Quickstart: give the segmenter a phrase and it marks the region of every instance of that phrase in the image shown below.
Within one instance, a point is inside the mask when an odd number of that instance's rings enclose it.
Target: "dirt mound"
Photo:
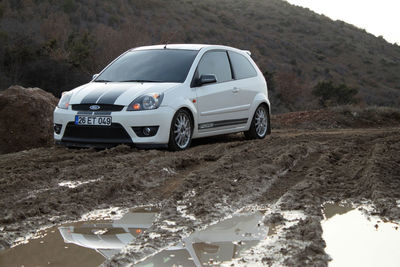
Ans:
[[[320,129],[343,128],[360,128],[400,126],[400,109],[385,107],[370,107],[364,108],[349,106],[341,106],[341,107],[319,110],[301,111],[275,115],[272,116],[271,121],[272,129]]]
[[[272,115],[271,119],[271,123],[272,129],[296,128],[311,129],[321,127],[325,128],[331,126],[332,128],[336,128],[336,122],[334,118],[336,114],[334,112],[327,110],[313,110],[309,111],[303,111],[287,113],[275,115]]]
[[[58,99],[51,94],[44,91],[38,88],[26,88],[19,86],[13,86],[0,92],[0,154],[14,152],[37,147],[47,146],[52,143],[53,128],[52,113],[57,103]]]

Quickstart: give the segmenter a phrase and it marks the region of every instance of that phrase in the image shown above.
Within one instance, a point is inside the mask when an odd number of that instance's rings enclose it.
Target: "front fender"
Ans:
[[[194,126],[193,133],[197,132],[197,120],[198,116],[196,104],[192,102],[194,101],[193,100],[181,97],[178,97],[175,102],[176,102],[176,105],[169,105],[174,111],[174,113],[183,108],[187,109],[191,112]]]

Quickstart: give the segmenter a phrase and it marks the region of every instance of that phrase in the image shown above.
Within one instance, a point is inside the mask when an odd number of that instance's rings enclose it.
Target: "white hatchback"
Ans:
[[[88,146],[105,147],[117,144],[128,144],[145,147],[163,146],[173,150],[182,150],[188,148],[193,138],[197,138],[239,132],[243,131],[248,139],[263,139],[270,131],[270,103],[268,97],[266,80],[250,56],[250,52],[225,46],[213,45],[173,44],[141,47],[129,50],[110,63],[100,74],[94,76],[92,81],[68,92],[64,92],[54,112],[54,138],[56,143],[68,146]]]

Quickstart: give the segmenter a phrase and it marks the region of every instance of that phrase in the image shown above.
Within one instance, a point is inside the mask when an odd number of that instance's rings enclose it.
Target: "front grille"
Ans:
[[[123,105],[105,104],[73,104],[72,106],[72,110],[77,111],[112,111],[121,111],[124,107]],[[95,110],[91,110],[90,107],[91,106],[99,106],[99,109]]]
[[[133,143],[130,137],[123,127],[119,123],[114,123],[110,126],[96,126],[76,125],[72,122],[69,122],[66,127],[62,141],[67,142],[93,143]]]

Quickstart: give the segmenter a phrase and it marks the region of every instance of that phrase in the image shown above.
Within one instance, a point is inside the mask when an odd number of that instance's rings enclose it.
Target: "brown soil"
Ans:
[[[376,205],[376,213],[387,219],[400,219],[400,209],[396,203],[400,198],[400,128],[385,128],[305,130],[276,130],[264,140],[245,141],[241,134],[198,140],[194,140],[192,147],[186,151],[174,153],[162,150],[138,150],[123,146],[101,151],[91,149],[41,148],[0,156],[0,244],[7,246],[17,239],[41,227],[77,219],[85,212],[112,206],[125,207],[153,204],[160,207],[161,212],[152,230],[157,231],[166,219],[185,227],[177,232],[161,232],[163,238],[147,239],[145,235],[134,242],[137,244],[104,265],[117,266],[140,259],[180,240],[182,236],[216,221],[245,206],[273,205],[284,211],[302,211],[307,217],[299,223],[287,229],[281,241],[286,246],[272,255],[267,253],[275,248],[268,247],[258,256],[266,265],[276,263],[280,256],[285,264],[291,266],[326,266],[329,258],[324,251],[325,243],[321,236],[321,204],[327,201],[349,200],[353,202],[370,201]],[[95,179],[99,181],[84,184],[75,188],[62,187],[57,184],[64,181],[87,181]],[[182,217],[177,210],[177,204],[187,206],[186,212],[195,216],[195,221]],[[279,214],[266,220],[285,220]]]
[[[47,146],[53,143],[52,139],[53,135],[53,121],[52,117],[53,111],[58,101],[58,99],[51,94],[44,91],[38,88],[24,88],[20,86],[12,86],[9,88],[0,92],[0,154],[14,152],[32,148]]]
[[[271,120],[273,129],[285,129],[289,128],[300,129],[323,129],[346,128],[371,128],[400,126],[400,109],[385,107],[370,107],[364,108],[352,106],[340,106],[327,109],[294,112],[275,115],[272,116]]]

